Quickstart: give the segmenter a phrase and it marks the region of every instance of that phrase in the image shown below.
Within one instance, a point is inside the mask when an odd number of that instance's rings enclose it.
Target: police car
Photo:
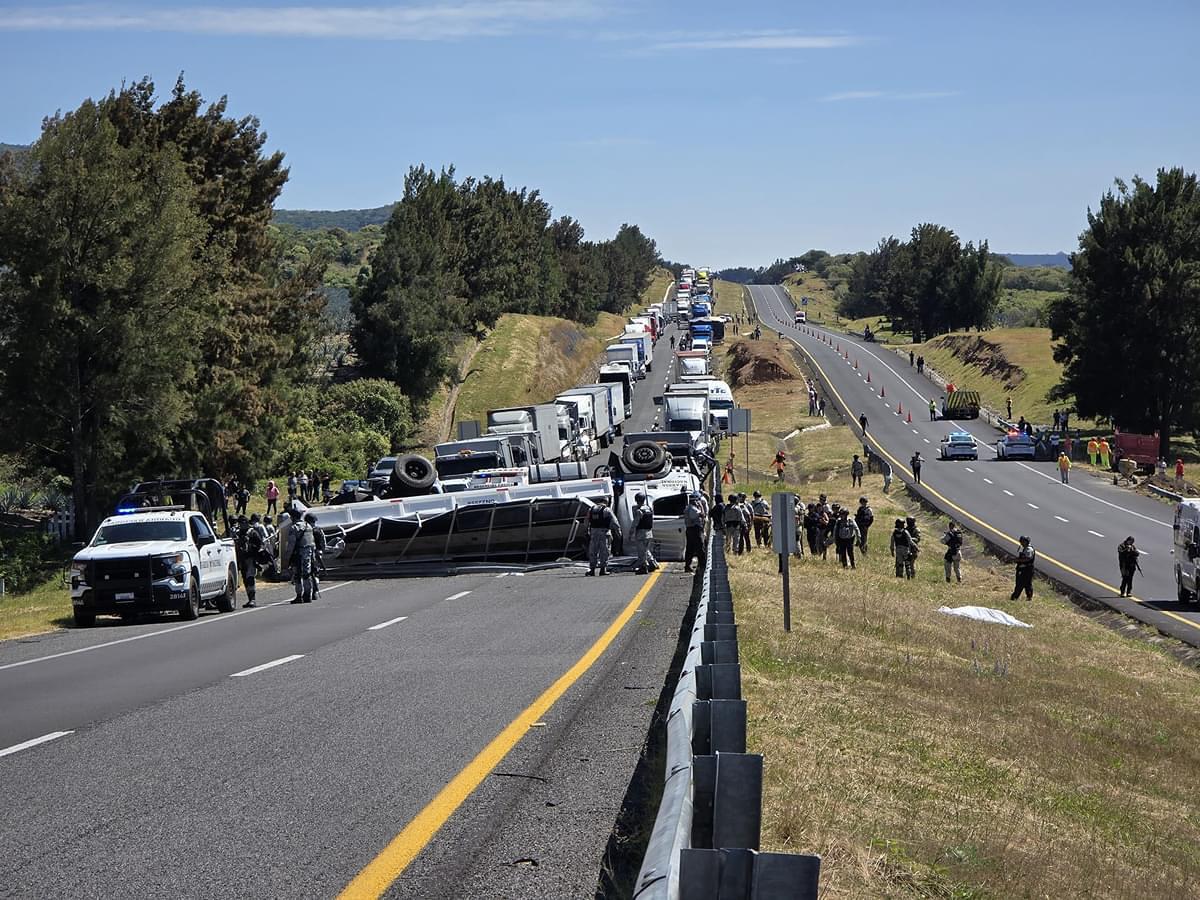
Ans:
[[[955,431],[946,435],[941,439],[939,447],[939,455],[942,460],[961,459],[978,460],[978,447],[975,437],[969,433],[961,431]]]
[[[219,538],[203,513],[176,507],[122,509],[102,522],[90,542],[74,556],[70,568],[70,590],[75,622],[77,626],[92,626],[98,614],[118,615],[125,619],[143,612],[174,611],[185,619],[196,619],[203,601],[212,600],[219,611],[228,612],[236,608],[237,576],[236,555],[233,541]]]
[[[1013,430],[997,441],[997,459],[1022,459],[1035,460],[1037,455],[1036,444],[1034,438],[1022,432]]]

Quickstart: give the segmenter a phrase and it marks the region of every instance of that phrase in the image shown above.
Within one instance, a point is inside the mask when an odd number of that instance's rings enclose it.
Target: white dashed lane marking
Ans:
[[[1015,495],[1010,491],[1006,489],[1002,489],[1005,494],[1011,497]]]
[[[1088,529],[1088,533],[1095,536],[1099,538],[1103,538],[1106,536],[1096,531]]]
[[[990,479],[985,477],[984,476],[983,481],[988,484],[994,484],[994,482]]]
[[[1030,508],[1035,509],[1035,510],[1040,508],[1039,507],[1031,502],[1027,502],[1027,504]]]
[[[454,594],[446,598],[447,601],[451,601],[459,599],[471,593],[471,590],[465,590]]]
[[[974,474],[974,470],[969,467],[964,467],[965,471]]]
[[[1063,517],[1056,515],[1055,514],[1054,518],[1061,522],[1065,523],[1069,523],[1069,520]]]
[[[11,755],[74,733],[73,731],[57,731],[35,738],[22,742],[0,750],[0,757]]]
[[[295,654],[278,659],[232,674],[230,677],[244,677],[277,667],[302,658],[304,654]]]
[[[404,621],[409,617],[406,616],[400,616],[369,627],[368,630],[379,630]]]

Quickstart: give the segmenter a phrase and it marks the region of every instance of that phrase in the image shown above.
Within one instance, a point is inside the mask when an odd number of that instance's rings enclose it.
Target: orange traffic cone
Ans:
[[[897,408],[897,414],[899,415],[903,415],[904,410],[903,412],[902,404],[898,401]]]
[[[836,352],[838,352],[840,354],[842,352],[840,348],[840,342],[836,347]]]
[[[907,415],[907,419],[906,420],[908,424],[912,424],[912,418],[911,413],[910,411]]]

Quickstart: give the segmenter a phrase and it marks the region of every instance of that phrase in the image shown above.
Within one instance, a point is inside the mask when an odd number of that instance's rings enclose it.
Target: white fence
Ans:
[[[57,543],[73,540],[75,525],[75,518],[73,509],[52,513],[46,520],[44,526],[45,530],[53,539]]]

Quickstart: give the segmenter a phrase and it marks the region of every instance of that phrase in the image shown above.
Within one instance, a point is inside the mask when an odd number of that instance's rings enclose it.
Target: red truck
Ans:
[[[1160,441],[1158,433],[1150,434],[1121,433],[1118,428],[1111,441],[1112,457],[1112,465],[1115,470],[1121,459],[1126,458],[1135,462],[1139,469],[1148,469],[1153,470],[1159,457],[1159,447]]]

